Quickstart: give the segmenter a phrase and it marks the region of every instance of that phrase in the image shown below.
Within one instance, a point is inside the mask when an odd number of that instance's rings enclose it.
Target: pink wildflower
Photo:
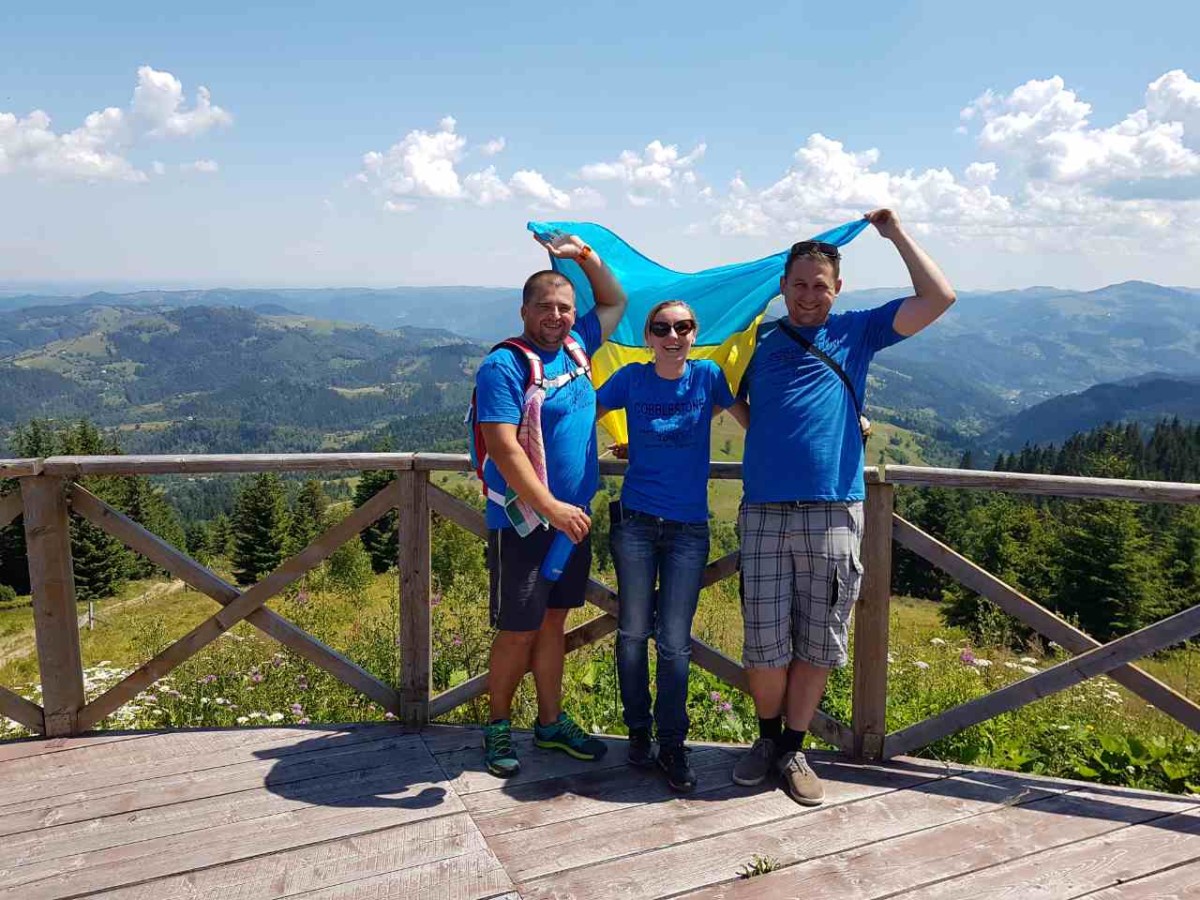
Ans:
[[[973,652],[968,648],[961,650],[960,657],[960,661],[966,665],[974,665],[976,658]]]
[[[710,695],[711,701],[715,703],[720,703],[722,699],[721,693],[717,691],[713,691]]]
[[[298,702],[292,704],[291,711],[294,715],[299,716],[303,715],[304,711],[302,704]]]

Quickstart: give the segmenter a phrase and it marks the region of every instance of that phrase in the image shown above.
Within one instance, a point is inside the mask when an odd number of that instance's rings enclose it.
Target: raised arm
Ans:
[[[576,260],[589,281],[596,304],[596,311],[601,327],[602,340],[608,339],[625,313],[627,302],[627,297],[624,290],[609,267],[600,259],[599,255],[578,236],[557,234],[540,236],[535,234],[534,239],[556,258]]]
[[[586,537],[590,528],[590,518],[582,508],[558,500],[539,479],[528,457],[517,441],[517,426],[509,423],[495,423],[483,422],[481,426],[489,456],[507,483],[519,497],[548,519],[553,527],[564,532],[576,543]]]
[[[914,335],[935,321],[955,302],[956,296],[954,290],[938,266],[901,226],[898,216],[890,209],[877,209],[865,215],[882,237],[893,242],[908,270],[912,282],[914,294],[904,300],[895,315],[893,327],[898,334],[905,336]]]

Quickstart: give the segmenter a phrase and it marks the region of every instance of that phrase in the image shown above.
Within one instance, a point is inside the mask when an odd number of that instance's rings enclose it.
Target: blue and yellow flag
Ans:
[[[537,235],[556,231],[577,235],[593,247],[623,285],[628,297],[628,308],[617,329],[592,359],[594,385],[599,387],[622,365],[653,360],[652,351],[644,344],[643,331],[646,316],[656,303],[670,298],[685,301],[695,312],[701,328],[690,357],[714,359],[723,370],[735,395],[753,349],[757,329],[771,300],[779,295],[778,285],[788,250],[758,260],[688,273],[673,271],[649,259],[606,228],[587,222],[528,222],[527,228]],[[576,262],[551,257],[551,265],[573,283],[579,315],[588,312],[595,304],[589,282]],[[819,234],[813,239],[841,246],[853,240],[869,223],[861,218]],[[628,439],[623,411],[612,412],[599,423],[620,444]]]

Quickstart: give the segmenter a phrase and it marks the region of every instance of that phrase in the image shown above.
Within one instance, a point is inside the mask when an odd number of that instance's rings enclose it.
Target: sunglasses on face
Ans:
[[[661,321],[655,321],[650,324],[649,329],[651,334],[660,338],[668,336],[673,330],[676,335],[681,337],[692,333],[696,327],[696,323],[690,319],[685,319],[672,323]]]
[[[814,251],[830,259],[840,260],[840,251],[836,245],[819,241],[806,240],[794,244],[789,253],[789,258],[810,254]]]

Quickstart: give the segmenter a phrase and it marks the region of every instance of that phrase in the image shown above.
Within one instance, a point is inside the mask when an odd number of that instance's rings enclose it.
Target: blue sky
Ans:
[[[1200,57],[1194,49],[1200,3],[1157,3],[1150,18],[1125,4],[1018,2],[996,5],[936,3],[785,4],[743,8],[700,1],[686,4],[613,3],[600,7],[334,3],[237,5],[216,2],[188,11],[148,3],[62,4],[55,13],[0,12],[0,209],[0,286],[47,283],[118,286],[516,284],[543,259],[522,228],[527,218],[585,219],[609,225],[649,255],[677,268],[699,268],[763,255],[875,205],[893,205],[960,287],[1093,286],[1133,278],[1200,286]],[[868,233],[849,251],[847,287],[900,284],[904,270],[888,247]]]

